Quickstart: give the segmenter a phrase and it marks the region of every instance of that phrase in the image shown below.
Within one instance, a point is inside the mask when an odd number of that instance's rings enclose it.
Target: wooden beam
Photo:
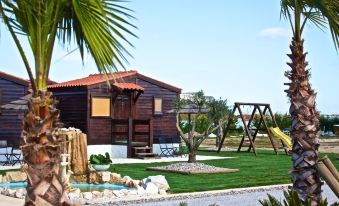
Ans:
[[[133,121],[132,117],[129,117],[128,122],[128,141],[127,146],[128,144],[127,153],[127,157],[130,158],[132,157],[132,150],[133,134]]]
[[[259,110],[259,112],[264,124],[265,128],[267,131],[268,136],[270,140],[272,146],[276,154],[278,154],[278,152],[274,144],[273,140],[269,131],[268,125],[262,111],[260,107],[258,108]],[[265,108],[266,110],[266,107]]]
[[[255,146],[253,140],[252,142],[252,137],[246,123],[242,112],[239,104],[238,103],[237,107],[241,118],[245,129],[246,135],[247,135],[251,145],[252,145],[255,156],[256,154],[257,156]],[[240,151],[240,150],[243,142],[243,140],[239,146],[238,151],[239,153]]]
[[[236,105],[235,105],[231,114],[228,119],[228,122],[225,130],[221,141],[219,145],[218,150],[217,152],[220,153],[222,145],[223,145],[225,139],[227,134],[230,129],[230,126],[232,122],[234,114],[236,110]]]
[[[136,103],[138,99],[143,92],[140,91],[139,90],[134,98],[134,103]]]

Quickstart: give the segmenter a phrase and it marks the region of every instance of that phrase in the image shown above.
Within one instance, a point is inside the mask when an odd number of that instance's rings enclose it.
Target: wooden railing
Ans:
[[[112,119],[112,144],[116,144],[116,137],[117,135],[124,136],[126,137],[127,143],[127,156],[132,158],[133,154],[132,147],[132,143],[136,141],[136,136],[140,136],[140,135],[144,136],[148,136],[147,143],[148,147],[152,148],[153,144],[153,123],[152,119],[143,120],[139,119],[134,119],[131,117],[127,118],[129,119]],[[115,131],[114,128],[117,124],[126,128],[125,131]],[[143,125],[148,128],[148,131],[137,131],[137,127],[141,125]]]

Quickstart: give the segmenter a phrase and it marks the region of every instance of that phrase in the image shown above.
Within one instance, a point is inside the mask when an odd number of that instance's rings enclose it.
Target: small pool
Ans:
[[[136,188],[133,188],[118,184],[97,184],[79,183],[70,183],[70,186],[77,188],[78,188],[83,192],[99,191],[103,191],[104,189],[115,190],[119,190],[123,189],[132,190]],[[4,187],[14,189],[24,188],[27,186],[27,182],[8,182],[4,183],[0,183],[0,187]]]

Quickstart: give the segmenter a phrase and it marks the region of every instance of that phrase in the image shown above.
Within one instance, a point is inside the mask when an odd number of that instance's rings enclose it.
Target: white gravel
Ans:
[[[202,163],[190,163],[184,162],[186,163],[177,163],[165,166],[153,167],[151,167],[151,168],[167,170],[173,171],[186,172],[194,171],[197,172],[210,172],[223,170],[224,168],[217,167],[209,165]]]

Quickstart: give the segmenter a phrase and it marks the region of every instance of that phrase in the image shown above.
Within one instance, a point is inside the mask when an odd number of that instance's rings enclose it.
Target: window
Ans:
[[[92,97],[91,106],[91,116],[94,117],[110,117],[110,97]]]
[[[154,115],[159,115],[163,114],[162,103],[162,98],[158,97],[154,97],[154,102],[153,106],[154,104],[154,109],[153,111]]]

